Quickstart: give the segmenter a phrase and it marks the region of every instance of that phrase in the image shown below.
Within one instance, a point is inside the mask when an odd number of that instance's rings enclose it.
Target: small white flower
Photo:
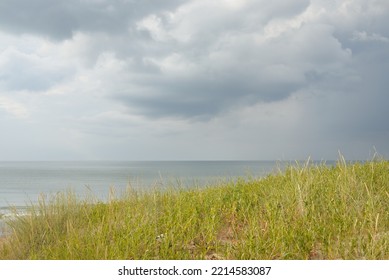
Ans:
[[[165,234],[161,234],[157,236],[156,239],[157,241],[162,242],[162,241],[165,237]]]

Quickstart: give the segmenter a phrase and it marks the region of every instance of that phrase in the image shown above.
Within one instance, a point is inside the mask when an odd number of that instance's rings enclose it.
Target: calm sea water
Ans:
[[[78,196],[82,197],[91,191],[93,195],[102,200],[108,199],[110,187],[114,187],[117,193],[124,191],[130,184],[132,188],[145,190],[155,188],[163,188],[180,185],[184,187],[201,186],[222,180],[233,180],[239,177],[260,177],[277,170],[277,163],[273,161],[160,161],[138,162],[113,162],[104,161],[100,162],[0,162],[0,214],[8,214],[11,206],[22,209],[27,205],[37,202],[40,195],[44,194],[49,197],[59,192],[70,190],[74,191]]]

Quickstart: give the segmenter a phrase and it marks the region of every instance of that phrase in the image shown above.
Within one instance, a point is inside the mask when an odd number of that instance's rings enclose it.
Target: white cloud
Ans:
[[[28,91],[37,92],[46,90],[62,81],[72,74],[72,70],[66,63],[66,62],[51,56],[42,56],[40,53],[40,49],[32,49],[32,46],[28,46],[23,49],[19,49],[14,47],[9,47],[0,53],[0,82],[5,90],[16,91]]]
[[[28,111],[26,107],[21,103],[4,96],[0,96],[0,110],[2,110],[11,115],[18,118],[27,118],[28,116]]]
[[[143,19],[136,23],[137,30],[141,30],[139,31],[145,30],[149,32],[152,38],[156,41],[162,41],[160,42],[166,41],[169,37],[167,33],[164,29],[162,23],[162,19],[154,14],[152,14]]]
[[[309,24],[313,23],[314,24],[319,22],[318,20],[326,11],[324,7],[312,4],[306,8],[303,12],[294,16],[290,18],[276,18],[270,21],[264,28],[264,32],[263,36],[265,40],[278,37],[284,33],[293,30],[299,29],[304,24]]]
[[[387,43],[389,42],[389,38],[376,33],[369,34],[365,31],[355,31],[352,36],[351,40],[356,41],[368,42],[370,41],[374,42],[374,41]]]

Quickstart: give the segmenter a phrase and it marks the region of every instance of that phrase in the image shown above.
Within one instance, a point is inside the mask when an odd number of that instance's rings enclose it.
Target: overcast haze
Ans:
[[[389,0],[296,0],[292,1],[232,0],[155,1],[115,0],[0,0],[0,160],[150,160],[243,159],[260,160],[305,159],[309,156],[315,159],[337,159],[339,149],[348,159],[368,159],[376,150],[382,155],[389,156]]]

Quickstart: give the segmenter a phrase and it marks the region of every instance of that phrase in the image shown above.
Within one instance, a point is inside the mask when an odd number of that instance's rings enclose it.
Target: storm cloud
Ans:
[[[112,1],[98,0],[76,0],[64,1],[42,0],[27,1],[25,0],[5,0],[0,3],[0,24],[6,31],[19,34],[31,33],[50,37],[50,38],[59,40],[72,37],[75,32],[103,32],[120,34],[127,31],[125,30],[138,19],[154,11],[173,8],[183,1],[173,0],[163,1],[163,3],[147,0],[144,1],[140,4],[135,1],[117,0]]]
[[[389,153],[389,115],[386,105],[389,101],[387,71],[389,67],[389,5],[386,0],[328,1],[315,0],[275,1],[204,1],[130,1],[78,0],[66,1],[34,0],[5,0],[0,3],[0,114],[0,126],[15,127],[14,135],[21,138],[33,135],[38,139],[36,143],[24,144],[30,156],[35,159],[37,147],[52,147],[52,158],[62,158],[65,153],[73,158],[145,158],[249,158],[254,159],[303,158],[309,155],[319,158],[333,158],[339,149],[355,158],[363,157],[374,147],[384,155]],[[43,134],[55,130],[52,141],[45,139]],[[69,141],[62,141],[63,135],[68,135]],[[11,145],[11,138],[6,138],[6,144]],[[164,152],[157,150],[160,145],[164,146]],[[29,129],[21,129],[28,124]]]

